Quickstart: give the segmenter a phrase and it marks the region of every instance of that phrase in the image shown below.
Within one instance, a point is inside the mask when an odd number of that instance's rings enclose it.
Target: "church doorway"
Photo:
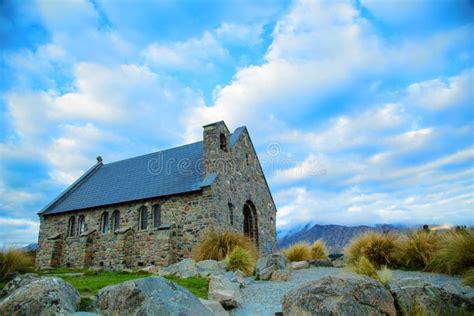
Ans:
[[[245,203],[243,210],[244,219],[243,226],[244,235],[245,235],[254,240],[258,249],[258,224],[257,213],[254,205],[250,200]]]

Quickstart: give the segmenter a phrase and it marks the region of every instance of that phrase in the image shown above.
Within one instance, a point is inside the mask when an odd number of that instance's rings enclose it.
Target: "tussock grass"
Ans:
[[[312,259],[324,259],[328,258],[328,252],[326,247],[323,241],[321,240],[316,240],[311,246],[311,255]]]
[[[391,282],[393,275],[391,270],[385,266],[384,266],[379,270],[377,272],[377,280],[385,286],[389,286],[387,285]]]
[[[288,259],[291,262],[310,260],[312,259],[312,256],[311,247],[308,243],[304,242],[300,242],[292,245],[287,248],[283,251],[284,254]]]
[[[237,246],[229,254],[226,259],[228,266],[228,270],[233,271],[238,270],[242,271],[245,275],[250,276],[253,274],[255,267],[256,262],[249,251],[238,246]]]
[[[427,267],[431,271],[449,274],[462,274],[474,267],[474,229],[469,229],[446,232],[440,240],[440,247],[434,254]]]
[[[378,271],[375,266],[366,257],[362,256],[355,262],[349,265],[349,269],[353,272],[359,274],[368,276],[380,282],[382,285],[387,286],[392,279],[392,274],[391,270],[384,266]]]
[[[471,268],[464,273],[463,278],[462,284],[467,286],[474,287],[474,268]]]
[[[0,280],[4,280],[9,273],[16,272],[22,273],[32,271],[34,268],[34,256],[30,253],[16,249],[12,248],[5,248],[0,251]]]
[[[385,234],[369,231],[353,239],[345,249],[344,252],[349,264],[358,262],[363,257],[369,260],[376,267],[380,267],[384,265],[389,266],[393,266],[396,264],[397,260],[395,252],[397,248],[397,244],[399,239],[398,235],[389,233]]]
[[[411,269],[424,269],[430,261],[435,253],[440,249],[440,235],[429,231],[419,230],[410,233],[407,237],[400,239],[397,246],[396,255],[401,266]]]
[[[248,251],[254,260],[258,258],[258,251],[253,241],[242,234],[229,230],[220,231],[212,229],[202,235],[204,236],[199,243],[193,248],[192,254],[193,260],[199,261],[211,259],[214,260],[224,260],[231,252],[237,246]]]

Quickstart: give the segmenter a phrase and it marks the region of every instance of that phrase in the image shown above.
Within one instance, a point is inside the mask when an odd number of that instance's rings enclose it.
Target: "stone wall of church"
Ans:
[[[40,216],[40,223],[39,246],[36,265],[41,269],[53,266],[92,267],[132,268],[150,265],[164,266],[191,255],[191,250],[194,244],[200,239],[201,233],[211,226],[217,227],[213,188],[207,188],[200,192],[153,199],[145,201],[116,205],[87,210]],[[144,230],[139,230],[139,209],[143,206],[148,208],[148,228]],[[153,228],[153,209],[155,205],[161,205],[161,225]],[[115,210],[120,211],[120,227],[116,232],[112,231],[112,215]],[[109,212],[109,228],[106,233],[101,233],[101,220],[103,212]],[[69,220],[73,215],[76,219],[76,227],[74,236],[67,237],[68,224]],[[85,232],[79,235],[77,224],[80,215],[85,215]]]
[[[276,249],[276,208],[266,183],[259,161],[248,133],[245,128],[237,142],[232,146],[229,132],[224,123],[220,122],[204,128],[204,153],[207,163],[207,172],[213,172],[219,175],[214,186],[217,214],[217,220],[222,226],[231,228],[239,232],[244,232],[244,206],[250,202],[255,206],[258,233],[258,247],[261,253],[270,253]],[[221,147],[221,133],[226,137],[226,148]]]

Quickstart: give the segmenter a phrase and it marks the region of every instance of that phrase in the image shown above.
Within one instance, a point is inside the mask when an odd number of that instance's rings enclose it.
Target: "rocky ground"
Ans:
[[[254,315],[265,316],[273,316],[277,312],[282,312],[281,300],[284,294],[293,289],[298,287],[305,282],[317,280],[332,275],[349,274],[351,273],[342,268],[319,267],[292,271],[289,281],[284,282],[264,281],[254,281],[250,278],[247,280],[251,283],[246,287],[241,289],[243,302],[240,306],[230,312],[231,315],[240,316],[250,316]],[[469,287],[462,287],[460,278],[438,274],[395,270],[393,273],[393,281],[409,277],[420,277],[424,280],[435,285],[441,286],[452,291],[468,293],[469,296],[474,298],[474,289]]]

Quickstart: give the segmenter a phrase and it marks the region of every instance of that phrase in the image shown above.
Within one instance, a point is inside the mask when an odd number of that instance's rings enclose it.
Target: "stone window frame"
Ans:
[[[148,208],[144,205],[138,209],[139,216],[138,217],[138,230],[140,231],[144,231],[148,229]]]
[[[104,212],[103,212],[101,216],[100,229],[101,234],[106,234],[108,233],[110,228],[109,225],[109,219],[108,212],[106,211]]]
[[[74,237],[75,235],[75,216],[71,216],[68,221],[67,232],[67,237]]]
[[[114,210],[112,214],[111,220],[112,226],[112,232],[116,232],[119,228],[120,230],[120,224],[121,220],[120,215],[120,211],[118,210]]]
[[[153,207],[153,228],[155,228],[155,229],[160,227],[162,223],[162,209],[161,204],[155,204]],[[159,213],[159,219],[157,222],[157,213]]]
[[[79,235],[83,234],[86,230],[85,225],[85,215],[80,215],[78,219],[78,235]]]

